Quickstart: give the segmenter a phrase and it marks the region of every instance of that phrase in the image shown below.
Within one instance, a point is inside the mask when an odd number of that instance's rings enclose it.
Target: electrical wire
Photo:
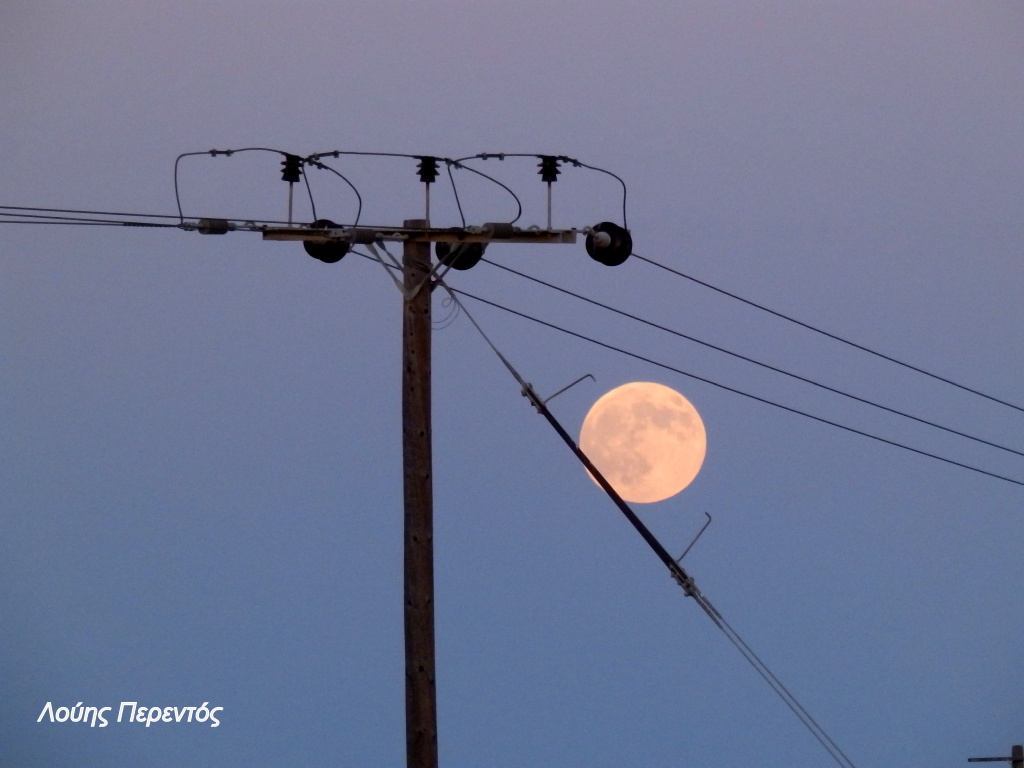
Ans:
[[[470,171],[501,187],[511,195],[515,201],[518,209],[517,214],[509,223],[515,223],[522,216],[522,205],[521,201],[514,191],[502,182],[489,175],[470,167],[461,165],[461,160],[438,156],[430,156],[445,163],[448,168],[449,177],[452,185],[460,215],[465,227],[465,221],[454,180],[451,176],[451,168]],[[343,155],[349,156],[388,157],[419,160],[426,156],[419,154],[333,150],[326,152],[319,152],[309,155],[307,160],[319,161],[323,157],[331,157],[338,158]]]
[[[797,409],[681,369],[566,328],[554,324],[460,289],[451,288],[454,292],[533,322],[604,348],[713,386],[720,389],[812,420],[827,425],[932,459],[1015,485],[1024,486],[1024,482],[1016,479],[948,458],[892,440]]]
[[[1015,485],[1024,486],[1024,482],[1016,479],[951,459],[809,413],[730,386],[653,359],[549,322],[463,290],[449,287],[445,283],[444,288],[450,293],[462,295],[527,320],[607,349],[726,391],[835,428],[880,442],[884,444]],[[372,261],[372,256],[356,251],[352,252]]]
[[[71,209],[30,207],[26,206],[10,206],[0,205],[0,211],[19,211],[30,212],[38,214],[47,213],[72,214],[79,214],[114,217],[118,216],[123,217],[163,219],[176,219],[180,217],[168,214],[148,214]],[[0,214],[1,215],[16,215],[14,214]]]
[[[182,210],[178,177],[178,169],[180,161],[186,157],[208,155],[214,157],[220,155],[229,156],[240,153],[257,151],[274,153],[286,157],[293,154],[280,149],[264,147],[248,147],[240,149],[212,150],[197,152],[183,153],[176,158],[174,166],[174,176],[175,198],[178,210],[180,223],[185,221]],[[321,155],[311,155],[301,159],[302,163],[312,166],[320,170],[327,170],[342,179],[352,190],[356,196],[358,205],[356,218],[353,226],[357,226],[361,217],[363,205],[362,196],[354,184],[343,174],[320,160]],[[308,173],[304,173],[303,176],[314,220],[318,219],[315,202],[308,177]],[[323,153],[337,156],[338,153]],[[397,155],[405,158],[413,156]],[[390,153],[373,153],[385,155]]]
[[[193,152],[181,153],[176,159],[174,165],[173,176],[175,195],[180,222],[184,224],[184,218],[181,205],[178,175],[179,164],[182,159],[188,157],[208,155],[214,157],[221,155],[229,157],[235,154],[250,152],[267,152],[281,155],[287,157],[290,153],[280,149],[264,147],[244,147],[246,148],[221,150],[215,149]]]
[[[442,300],[442,306],[449,311],[445,317],[440,320],[432,320],[431,324],[432,330],[444,330],[453,324],[459,316],[462,306],[455,298],[449,295],[448,297]]]
[[[4,220],[0,219],[0,225],[9,224],[64,226],[123,227],[166,228],[180,229],[179,225],[171,224],[127,221],[123,222],[111,221],[86,221],[78,220],[72,221],[50,220],[46,221]]]
[[[449,165],[457,169],[469,171],[489,180],[505,189],[515,199],[517,206],[517,215],[506,223],[514,224],[521,218],[523,210],[521,201],[512,189],[503,183],[485,173],[471,167],[463,165],[457,160],[451,160]],[[461,215],[461,204],[459,208]]]
[[[633,253],[632,256],[644,262],[772,315],[836,341],[959,389],[1018,411],[1024,412],[1024,407],[1011,403],[898,359],[814,326],[723,289],[639,254]]]
[[[457,188],[452,171],[452,167],[454,163],[446,163],[446,170],[451,186],[453,194],[462,225],[464,228],[466,225],[466,221]]]
[[[314,221],[318,220],[315,203],[312,192],[309,180],[309,173],[303,173],[302,175],[309,199],[311,207],[312,217]]]
[[[23,224],[49,224],[107,226],[124,226],[166,228],[180,228],[178,224],[138,221],[134,220],[122,221],[111,219],[87,218],[80,216],[68,216],[19,213],[11,214],[0,212],[0,217],[12,217],[10,218],[0,218],[0,223]]]
[[[559,156],[559,158],[564,160],[575,166],[582,167],[602,173],[610,176],[618,181],[622,187],[622,206],[623,228],[628,230],[627,215],[627,188],[623,179],[609,170],[587,164],[575,159]]]
[[[817,721],[700,591],[694,580],[670,554],[569,435],[532,388],[490,339],[472,315],[457,298],[456,294],[470,295],[451,288],[441,279],[441,285],[520,385],[524,394],[535,408],[545,418],[663,563],[687,596],[694,598],[698,605],[748,662],[841,768],[857,768],[852,761]]]
[[[147,218],[175,218],[164,214],[141,214],[16,206],[0,206],[0,223],[156,227],[181,227],[184,223],[178,180],[178,168],[182,158],[201,155],[231,155],[243,152],[261,151],[288,156],[283,150],[264,147],[247,147],[235,150],[210,150],[202,152],[183,153],[176,158],[174,169],[176,202],[178,207],[178,225],[138,221],[116,221],[86,217],[97,216]],[[655,323],[531,276],[485,259],[489,264],[573,297],[671,334],[852,400],[997,449],[1023,456],[1022,452],[846,392]],[[828,332],[725,290],[644,256],[633,253],[639,260],[835,340],[974,394],[1018,410],[1022,408]],[[496,179],[462,164],[464,160],[515,157],[543,157],[537,154],[515,153],[483,153],[457,160],[443,157],[463,224],[465,220],[451,168],[470,170],[508,190],[519,206],[517,220],[522,211],[521,203],[513,191]],[[359,155],[415,159],[422,156],[399,153],[356,152],[333,151],[329,153],[314,153],[303,161],[316,167],[330,171],[347,183],[358,199],[357,226],[362,212],[362,197],[355,185],[343,174],[319,160],[322,156]],[[623,219],[625,224],[626,185],[623,180],[613,173],[566,156],[557,156],[559,160],[605,173],[617,179],[623,187]],[[893,444],[981,472],[985,471],[894,443]],[[308,174],[304,174],[311,205],[315,216],[315,202],[309,185]],[[1002,479],[1011,480],[999,475],[993,475]],[[58,214],[85,214],[68,216]]]
[[[180,220],[179,215],[131,213],[112,211],[97,211],[73,209],[37,208],[22,206],[0,206],[0,217],[30,218],[38,220],[21,222],[7,221],[6,223],[70,224],[103,224],[115,226],[156,226],[183,229],[195,228],[182,223],[160,223],[135,220],[154,219],[163,219]],[[274,226],[287,225],[288,221],[267,219],[229,219],[248,228],[258,229],[262,226]],[[57,214],[83,214],[77,216]],[[6,222],[0,218],[0,223]]]
[[[315,160],[307,158],[307,162],[316,168],[330,171],[343,180],[352,190],[356,196],[357,200],[357,214],[354,222],[352,226],[354,227],[358,226],[362,214],[363,204],[363,200],[361,195],[357,188],[346,176],[335,169],[319,160]],[[313,208],[314,219],[318,218]],[[306,174],[307,178],[307,186],[308,184],[308,174]]]
[[[877,402],[847,392],[728,349],[654,322],[559,286],[486,258],[481,260],[492,266],[561,293],[648,326],[713,350],[726,355],[846,398],[936,429],[1009,453],[1024,457],[1024,452],[1013,448],[990,441]]]
[[[688,593],[737,649],[804,725],[837,763],[844,768],[856,768],[852,761],[816,720],[766,664],[743,639],[714,606],[694,585],[693,594]]]
[[[606,169],[584,163],[574,158],[564,155],[557,155],[530,153],[478,153],[478,154],[461,158],[454,162],[461,162],[476,159],[482,160],[497,159],[502,161],[506,158],[524,158],[541,159],[545,157],[553,157],[557,160],[575,167],[581,167],[608,175],[617,180],[622,187],[622,208],[623,228],[628,229],[626,208],[627,196],[627,188],[623,179],[616,174]]]
[[[484,258],[491,265],[593,305],[744,361],[855,401],[993,448],[1018,455],[1024,455],[1021,451],[969,434],[835,388],[699,339],[573,292]],[[179,200],[179,216],[160,214],[144,214],[76,209],[36,208],[25,206],[0,206],[0,223],[167,228],[180,228],[184,223]],[[1019,410],[1019,407],[964,386],[794,319],[635,253],[638,259],[831,338],[970,392]],[[892,441],[733,389],[738,393],[822,422],[942,461],[1016,484],[1021,483],[1010,478]],[[362,211],[362,199],[356,187],[341,173],[317,160],[309,160],[345,180],[356,194],[359,205],[356,224]],[[212,150],[202,153],[187,153],[178,157],[202,154],[230,154],[243,151],[265,151],[286,154],[279,150],[264,148],[247,148],[240,150]],[[117,217],[179,219],[180,224],[94,218],[98,216]],[[261,220],[262,224],[284,224],[277,221]],[[247,221],[248,225],[258,228],[257,221]],[[677,371],[683,375],[700,378],[683,371]],[[675,371],[671,366],[649,361]],[[627,351],[612,348],[625,354],[636,356]],[[515,312],[507,307],[495,305],[507,311]],[[568,333],[573,332],[553,326]]]

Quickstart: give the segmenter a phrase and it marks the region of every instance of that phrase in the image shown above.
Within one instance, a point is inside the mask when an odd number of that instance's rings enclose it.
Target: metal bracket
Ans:
[[[539,401],[546,406],[548,402],[577,384],[588,378],[596,382],[595,377],[589,373],[582,376],[553,394],[547,398]]]
[[[707,520],[703,526],[680,557],[676,559],[675,563],[680,564],[683,559],[689,552],[713,520],[710,514],[705,511],[705,513]]]

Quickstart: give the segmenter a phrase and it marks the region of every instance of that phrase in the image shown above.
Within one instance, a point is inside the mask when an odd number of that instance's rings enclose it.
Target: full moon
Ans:
[[[580,435],[580,447],[623,499],[630,502],[647,503],[661,501],[678,493],[690,484],[701,468],[706,452],[706,433],[702,420],[693,405],[679,393],[661,384],[646,382],[632,382],[613,389],[596,401],[585,418]]]

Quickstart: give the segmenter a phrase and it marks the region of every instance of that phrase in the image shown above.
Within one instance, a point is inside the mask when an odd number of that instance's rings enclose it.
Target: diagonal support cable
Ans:
[[[522,393],[547,421],[668,569],[672,577],[688,596],[694,599],[700,608],[739,651],[841,768],[856,768],[856,766],[822,727],[698,589],[694,580],[670,554],[580,448],[546,406],[545,402],[523,378],[486,334],[451,289],[442,281],[442,285],[522,388]]]

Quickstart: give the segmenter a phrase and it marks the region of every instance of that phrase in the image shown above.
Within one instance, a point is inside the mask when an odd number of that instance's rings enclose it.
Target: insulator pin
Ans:
[[[426,184],[434,183],[438,175],[437,158],[430,156],[421,156],[417,165],[417,169],[420,181]]]
[[[291,183],[296,183],[300,180],[302,173],[301,167],[303,162],[302,158],[291,154],[285,154],[285,159],[281,162],[282,168],[282,180]]]
[[[542,156],[540,160],[538,173],[541,175],[542,181],[550,184],[556,181],[560,172],[559,168],[560,164],[558,158],[554,156]]]

